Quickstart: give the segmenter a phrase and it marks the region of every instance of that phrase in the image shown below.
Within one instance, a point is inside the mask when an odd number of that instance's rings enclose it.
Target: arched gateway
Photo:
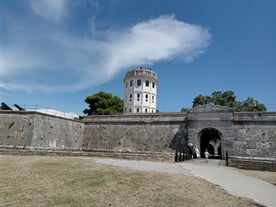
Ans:
[[[222,146],[222,133],[217,130],[213,128],[206,128],[202,130],[201,130],[198,136],[198,141],[199,139],[200,146],[198,146],[200,151],[201,157],[204,157],[204,153],[207,148],[211,158],[221,159],[222,155],[221,144]]]
[[[187,116],[188,143],[191,143],[198,148],[202,157],[204,157],[204,153],[207,148],[211,157],[211,158],[224,159],[227,151],[231,150],[231,143],[233,143],[233,131],[234,133],[233,124],[233,110],[230,108],[221,106],[213,105],[202,105],[204,106],[195,107],[188,111]]]

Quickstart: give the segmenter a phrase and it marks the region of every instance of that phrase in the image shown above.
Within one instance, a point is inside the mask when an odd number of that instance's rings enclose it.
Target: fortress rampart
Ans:
[[[80,122],[72,120],[49,115],[37,112],[21,111],[0,111],[0,146],[5,147],[18,147],[32,149],[63,149],[80,150],[82,149],[83,139],[84,124]]]
[[[179,113],[159,114],[138,114],[114,116],[92,116],[84,118],[85,127],[84,134],[84,150],[105,149],[126,152],[156,152],[173,153],[173,150],[179,148],[183,148],[187,145],[187,136],[185,120],[187,118],[186,114]]]
[[[192,109],[186,113],[162,113],[140,114],[127,114],[112,116],[87,116],[80,120],[72,120],[44,114],[38,112],[20,111],[0,111],[0,150],[6,149],[39,150],[45,151],[50,150],[78,151],[80,153],[86,154],[89,152],[101,152],[99,155],[107,154],[111,152],[119,154],[128,153],[140,154],[153,153],[157,155],[166,154],[170,154],[172,159],[176,150],[182,150],[186,149],[189,142],[198,147],[201,153],[207,148],[210,150],[214,157],[218,157],[224,159],[227,151],[231,159],[233,160],[232,165],[243,167],[251,160],[256,160],[263,165],[270,166],[270,168],[260,167],[263,169],[276,170],[276,112],[265,112],[235,113],[231,109],[224,107],[208,105]],[[242,165],[240,160],[246,160]],[[251,164],[246,166],[252,166],[252,161]]]

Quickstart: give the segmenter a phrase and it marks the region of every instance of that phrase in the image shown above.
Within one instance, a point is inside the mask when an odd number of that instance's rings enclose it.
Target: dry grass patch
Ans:
[[[163,206],[225,206],[256,206],[247,200],[230,195],[217,186],[210,183],[202,179],[188,176],[167,174],[150,172],[141,172],[124,169],[117,167],[106,166],[94,163],[92,158],[32,156],[22,156],[0,155],[0,206],[75,206]]]
[[[248,170],[240,170],[241,172],[250,176],[252,176],[265,181],[274,185],[276,185],[276,172],[264,171]]]

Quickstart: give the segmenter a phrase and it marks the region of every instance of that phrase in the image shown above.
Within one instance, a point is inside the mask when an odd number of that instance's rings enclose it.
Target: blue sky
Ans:
[[[124,88],[123,79],[126,72],[140,66],[152,68],[158,75],[160,82],[158,86],[157,107],[161,112],[178,111],[183,107],[191,108],[194,97],[200,94],[209,96],[214,91],[222,91],[233,90],[240,102],[251,96],[267,106],[268,111],[276,111],[276,0],[233,0],[229,1],[219,0],[202,1],[198,0],[100,0],[0,0],[0,100],[12,105],[16,103],[30,108],[36,105],[42,108],[51,108],[67,112],[74,112],[81,115],[87,105],[84,101],[85,97],[100,91],[107,91],[124,99]]]

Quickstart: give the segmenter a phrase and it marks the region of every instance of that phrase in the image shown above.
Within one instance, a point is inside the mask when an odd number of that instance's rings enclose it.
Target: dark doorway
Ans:
[[[219,159],[221,159],[221,134],[218,130],[211,128],[205,128],[207,129],[203,129],[200,134],[200,149],[201,157],[204,157],[204,153],[206,149],[207,149],[210,155],[210,158]]]

